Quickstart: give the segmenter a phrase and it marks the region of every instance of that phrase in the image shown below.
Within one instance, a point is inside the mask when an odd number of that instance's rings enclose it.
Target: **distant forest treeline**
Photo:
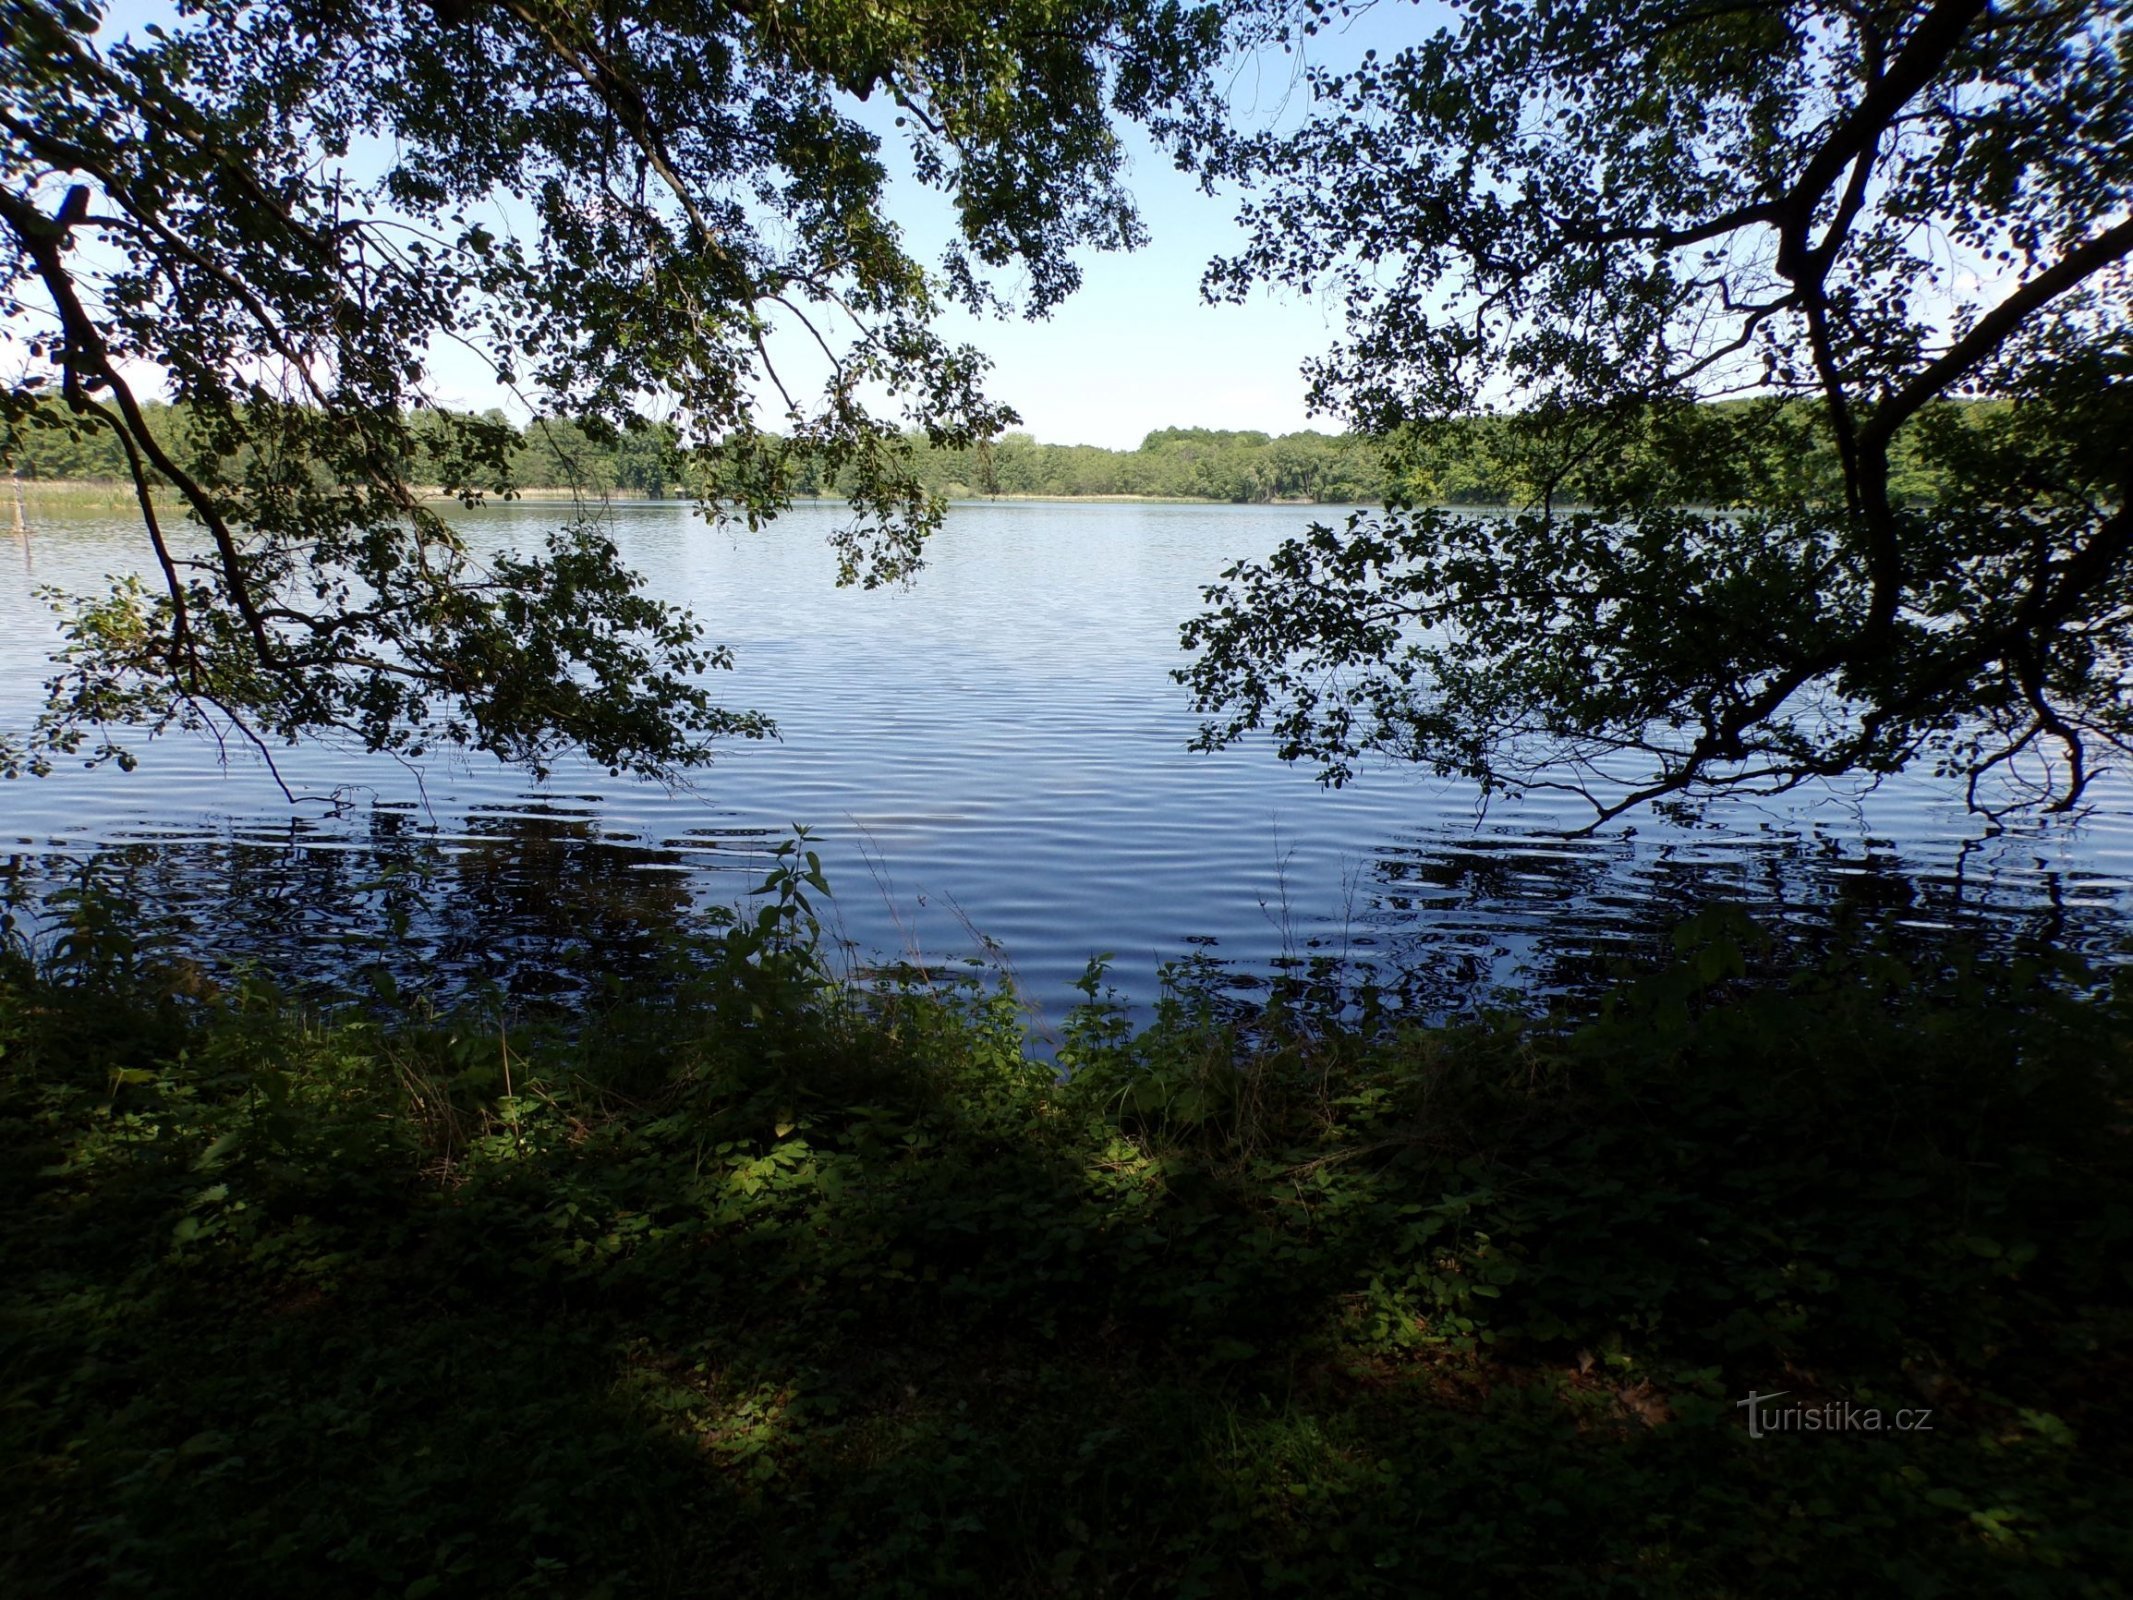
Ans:
[[[952,496],[988,495],[1165,497],[1247,502],[1286,500],[1337,502],[1382,499],[1386,480],[1380,453],[1362,440],[1309,432],[1276,437],[1262,432],[1167,428],[1150,434],[1136,451],[1041,444],[1025,433],[1011,433],[985,447],[952,450],[914,438],[919,474],[930,489]],[[603,440],[569,419],[548,417],[527,428],[509,464],[514,487],[660,495],[686,492],[696,475],[670,427],[657,425]],[[24,478],[44,480],[121,480],[127,475],[124,458],[108,430],[74,428],[53,405],[0,436],[7,467]],[[183,406],[150,406],[154,430],[180,445],[188,432]],[[801,495],[836,494],[840,486],[809,462],[799,462],[794,490]],[[409,468],[415,482],[434,482],[442,476],[423,452]],[[417,417],[417,438],[429,431]]]
[[[508,463],[511,485],[525,489],[577,488],[594,493],[628,492],[659,496],[678,491],[687,481],[672,429],[656,425],[601,441],[575,422],[545,417],[525,430]],[[12,424],[0,419],[0,468],[31,480],[126,480],[128,467],[118,442],[107,428],[79,426],[56,401],[46,401]],[[152,431],[182,457],[188,453],[192,429],[185,406],[151,402],[143,406]],[[411,481],[437,484],[445,475],[424,442],[443,433],[436,414],[424,412],[415,416],[416,457],[405,465]],[[493,421],[505,422],[501,412],[491,412]]]
[[[1380,503],[1392,495],[1416,503],[1491,505],[1582,499],[1580,461],[1550,458],[1531,442],[1539,435],[1517,416],[1482,416],[1385,441],[1307,431],[1275,436],[1260,431],[1166,428],[1149,433],[1135,450],[1040,443],[1026,433],[1010,433],[984,446],[945,450],[913,437],[917,469],[927,487],[946,496],[1146,497],[1242,502]],[[1638,420],[1629,448],[1654,462],[1653,496],[1678,503],[1735,504],[1838,492],[1837,464],[1814,407],[1801,403],[1750,402],[1681,407],[1662,418]],[[512,488],[664,496],[689,493],[701,470],[680,450],[673,429],[657,424],[604,437],[568,419],[549,417],[528,426],[508,460]],[[81,428],[49,401],[12,424],[0,423],[0,468],[36,480],[122,480],[125,462],[108,430]],[[412,481],[433,484],[445,476],[419,440],[442,431],[427,412],[416,418],[417,458],[407,465]],[[842,486],[805,459],[794,463],[793,491],[800,496],[837,494]],[[182,447],[189,429],[184,407],[150,405],[154,431]],[[1906,499],[1931,493],[1930,476],[1908,462],[1900,439],[1895,487]],[[1979,421],[1999,408],[1987,401],[1961,407]]]
[[[940,451],[919,441],[920,472],[931,488],[952,495],[1006,495],[1058,497],[1125,496],[1199,499],[1243,503],[1286,501],[1337,503],[1382,501],[1388,481],[1381,451],[1367,440],[1308,431],[1276,436],[1256,431],[1167,428],[1149,433],[1135,451],[1113,450],[1094,446],[1041,444],[1025,433],[1010,433],[984,447]]]

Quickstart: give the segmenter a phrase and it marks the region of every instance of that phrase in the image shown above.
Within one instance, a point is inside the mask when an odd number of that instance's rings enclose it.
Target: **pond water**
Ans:
[[[708,526],[684,505],[623,503],[611,508],[617,542],[659,595],[689,603],[738,657],[719,692],[778,719],[779,742],[733,744],[689,789],[673,792],[567,763],[544,785],[488,760],[436,762],[421,771],[324,747],[285,752],[280,768],[303,798],[292,808],[255,758],[178,737],[149,746],[136,773],[70,771],[0,787],[0,862],[48,883],[99,854],[133,894],[183,922],[211,953],[331,972],[353,944],[434,983],[495,979],[523,993],[578,985],[641,958],[659,928],[695,905],[737,902],[761,876],[768,848],[796,822],[811,826],[835,892],[832,920],[857,960],[952,966],[991,947],[1044,1015],[1056,1020],[1091,956],[1110,953],[1112,980],[1130,1001],[1151,999],[1162,963],[1196,955],[1248,985],[1312,960],[1405,975],[1418,1004],[1448,1008],[1510,983],[1552,988],[1653,937],[1703,901],[1730,898],[1783,923],[1855,905],[1910,925],[2059,940],[2097,954],[2115,947],[2133,886],[2133,790],[2111,779],[2087,817],[1989,838],[1948,789],[1921,778],[1779,806],[1728,804],[1693,829],[1635,816],[1591,839],[1565,837],[1586,818],[1556,804],[1478,803],[1472,789],[1386,766],[1335,792],[1257,747],[1197,756],[1184,748],[1196,723],[1176,683],[1178,625],[1229,560],[1264,553],[1323,509],[1023,501],[955,506],[914,586],[868,592],[833,587],[832,508],[801,508],[761,534]],[[0,727],[28,724],[55,631],[38,586],[83,590],[143,562],[138,532],[119,516],[36,520],[27,541],[0,540]],[[530,545],[561,510],[529,501],[465,514],[476,545]]]

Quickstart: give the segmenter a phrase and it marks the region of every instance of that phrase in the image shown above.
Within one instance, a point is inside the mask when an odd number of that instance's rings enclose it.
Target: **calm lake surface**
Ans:
[[[304,972],[345,970],[351,948],[441,985],[492,978],[523,994],[576,986],[641,957],[660,927],[692,906],[735,903],[760,879],[768,848],[796,822],[811,826],[835,891],[834,920],[858,962],[903,958],[949,967],[992,944],[1031,1000],[1056,1021],[1091,956],[1112,953],[1112,982],[1135,1003],[1155,996],[1161,964],[1189,956],[1220,962],[1244,988],[1314,958],[1407,974],[1417,1004],[1454,1007],[1510,982],[1550,989],[1651,940],[1704,900],[1743,901],[1773,921],[1803,923],[1844,904],[1917,927],[1971,927],[1992,938],[2046,938],[2104,955],[2120,940],[2133,881],[2133,789],[2108,779],[2087,818],[1989,839],[1948,790],[1922,778],[1796,804],[1721,807],[1693,830],[1641,815],[1587,840],[1563,836],[1586,819],[1565,806],[1497,802],[1482,814],[1470,789],[1385,767],[1334,793],[1259,747],[1206,756],[1184,750],[1195,724],[1174,669],[1178,626],[1229,560],[1263,553],[1325,509],[1092,503],[958,504],[913,587],[870,592],[833,588],[832,508],[802,508],[762,534],[710,527],[682,505],[624,503],[611,509],[617,542],[659,595],[689,603],[738,657],[721,695],[776,716],[780,742],[735,745],[687,791],[673,792],[569,765],[543,786],[485,759],[407,770],[390,761],[307,747],[280,759],[305,801],[292,809],[256,759],[179,737],[147,747],[137,773],[76,771],[0,786],[0,863],[47,883],[94,856],[212,953]],[[142,565],[140,536],[118,515],[38,521],[27,543],[0,539],[0,727],[29,723],[56,631],[38,586],[81,590]],[[562,509],[526,502],[465,515],[478,546],[531,545]]]

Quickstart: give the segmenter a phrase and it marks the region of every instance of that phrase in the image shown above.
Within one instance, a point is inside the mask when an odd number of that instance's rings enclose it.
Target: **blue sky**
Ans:
[[[1200,277],[1211,257],[1240,245],[1231,197],[1210,198],[1143,144],[1135,152],[1133,186],[1152,240],[1137,253],[1085,256],[1082,290],[1044,322],[998,321],[957,315],[948,329],[987,352],[995,361],[993,392],[1024,415],[1024,428],[1044,441],[1131,448],[1152,428],[1168,426],[1255,428],[1280,433],[1310,426],[1299,367],[1307,357],[1325,350],[1337,332],[1324,307],[1306,296],[1258,294],[1245,305],[1207,306],[1200,297]]]
[[[995,393],[1022,413],[1025,429],[1046,442],[1132,447],[1153,427],[1198,426],[1288,432],[1307,427],[1336,430],[1337,420],[1307,414],[1301,364],[1327,349],[1339,333],[1338,310],[1299,293],[1260,291],[1243,305],[1207,306],[1200,296],[1200,279],[1210,259],[1241,246],[1233,192],[1210,197],[1145,142],[1129,134],[1133,188],[1151,238],[1146,248],[1126,255],[1086,255],[1082,291],[1044,323],[1000,323],[960,317],[951,329],[995,358]],[[1333,68],[1351,65],[1369,48],[1385,54],[1426,37],[1451,16],[1438,0],[1377,0],[1344,24],[1306,43],[1309,60]],[[1242,65],[1228,87],[1234,116],[1249,127],[1294,125],[1308,108],[1295,57],[1268,53]]]

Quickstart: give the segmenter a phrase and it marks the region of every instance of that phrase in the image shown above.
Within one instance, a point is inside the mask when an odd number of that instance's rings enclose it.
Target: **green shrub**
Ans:
[[[1012,996],[983,982],[838,984],[822,973],[806,897],[820,876],[798,843],[779,860],[761,911],[674,949],[664,975],[579,1014],[535,1020],[479,1004],[445,1015],[400,1002],[322,1012],[254,977],[209,979],[85,882],[41,944],[15,937],[0,967],[0,1488],[9,1503],[0,1574],[10,1595],[1185,1594],[2120,1594],[2132,1562],[2123,1348],[2129,1324],[2125,999],[2073,970],[1854,945],[1786,965],[1722,917],[1685,928],[1673,965],[1625,979],[1591,1010],[1423,1029],[1291,1001],[1244,1013],[1187,969],[1153,1020],[1133,1027],[1091,974],[1055,1065],[1034,1058]],[[1932,1413],[1931,1432],[1749,1438],[1737,1402],[1750,1391]]]

